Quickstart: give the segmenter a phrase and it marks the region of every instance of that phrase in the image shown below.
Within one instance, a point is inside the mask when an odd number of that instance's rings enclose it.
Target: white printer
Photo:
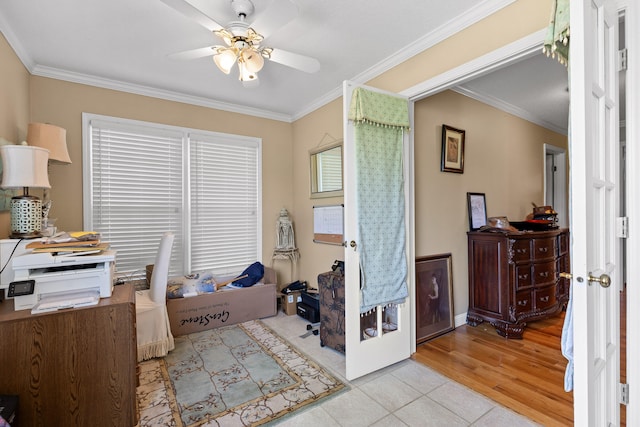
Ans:
[[[27,253],[13,257],[12,266],[14,273],[14,281],[9,284],[9,296],[14,296],[14,310],[30,309],[47,298],[51,301],[57,301],[53,304],[49,302],[47,306],[53,309],[59,308],[74,307],[79,300],[85,301],[89,291],[100,298],[110,297],[113,289],[113,277],[115,266],[115,251],[103,251],[99,254],[77,255],[73,256],[65,255],[54,255],[50,253]]]

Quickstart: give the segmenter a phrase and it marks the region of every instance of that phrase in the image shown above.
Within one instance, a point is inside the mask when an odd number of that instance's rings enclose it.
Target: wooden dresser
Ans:
[[[16,420],[22,426],[134,426],[138,422],[136,392],[136,367],[135,296],[133,286],[126,284],[116,286],[111,297],[103,299],[96,306],[32,315],[29,310],[13,311],[13,300],[6,300],[0,303],[0,394],[20,396]]]
[[[548,231],[530,232],[468,232],[469,307],[467,313],[467,324],[474,326],[486,321],[495,327],[498,333],[507,338],[521,338],[527,322],[548,317],[556,314],[566,306],[569,296],[569,280],[559,277],[560,272],[569,272],[569,232],[566,228]]]

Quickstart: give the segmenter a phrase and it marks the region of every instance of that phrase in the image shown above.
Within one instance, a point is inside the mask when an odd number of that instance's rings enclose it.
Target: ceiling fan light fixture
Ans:
[[[226,49],[219,49],[217,54],[213,55],[213,60],[217,66],[223,73],[228,74],[230,73],[231,69],[236,61],[236,54],[233,49],[228,48]]]
[[[238,20],[229,21],[226,26],[221,25],[195,6],[190,4],[190,0],[160,0],[197,22],[223,41],[225,45],[219,45],[196,49],[170,55],[172,57],[183,59],[194,59],[213,54],[214,63],[225,74],[230,74],[234,64],[238,61],[239,73],[239,79],[245,87],[256,87],[259,83],[258,74],[263,68],[265,58],[288,67],[309,73],[317,72],[320,67],[319,61],[313,58],[280,49],[274,49],[259,45],[265,40],[264,36],[249,25],[256,25],[258,29],[267,27],[266,31],[272,31],[291,21],[297,13],[293,0],[274,0],[272,5],[275,9],[271,19],[247,19],[254,14],[255,9],[252,0],[228,0]]]
[[[244,61],[238,61],[239,71],[239,80],[244,82],[248,82],[257,79],[257,72],[252,72],[254,71],[249,70]]]
[[[270,59],[273,51],[273,48],[266,47],[261,49],[260,54],[265,58]]]
[[[241,58],[247,70],[252,73],[257,73],[263,68],[264,64],[264,59],[260,53],[255,48],[251,47],[252,48],[243,49],[241,53]]]
[[[226,29],[224,28],[222,29],[213,31],[214,34],[219,37],[223,39],[227,45],[231,45],[233,41],[234,35]]]

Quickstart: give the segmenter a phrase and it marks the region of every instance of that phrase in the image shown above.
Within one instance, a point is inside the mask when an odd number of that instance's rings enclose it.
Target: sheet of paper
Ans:
[[[336,205],[334,206],[324,206],[320,207],[318,206],[314,207],[314,234],[328,234],[343,235],[343,205]]]

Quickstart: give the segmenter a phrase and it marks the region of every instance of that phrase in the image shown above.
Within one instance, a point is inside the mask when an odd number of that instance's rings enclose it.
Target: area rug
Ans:
[[[255,426],[265,424],[312,404],[345,388],[345,385],[312,360],[299,352],[286,341],[259,321],[252,321],[214,329],[175,338],[176,348],[166,357],[156,362],[161,375],[153,384],[154,371],[152,363],[141,367],[143,379],[138,395],[141,402],[140,426],[173,425],[186,427],[205,426]],[[171,408],[171,416],[158,408],[163,406]],[[163,387],[157,387],[158,379],[163,382]]]

